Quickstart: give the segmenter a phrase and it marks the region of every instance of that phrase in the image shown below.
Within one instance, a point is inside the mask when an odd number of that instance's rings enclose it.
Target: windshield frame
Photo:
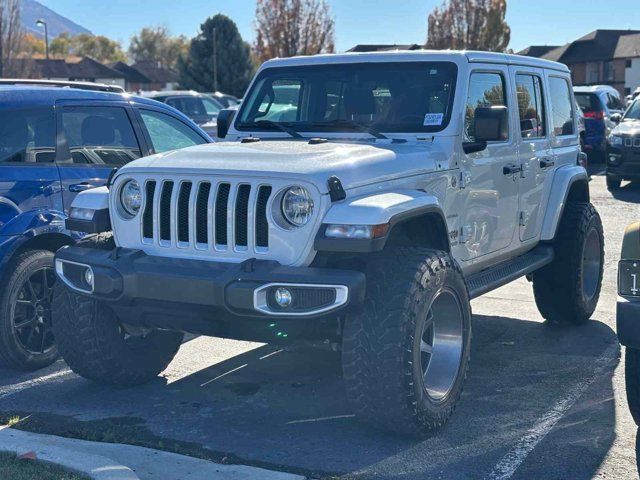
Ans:
[[[280,133],[277,129],[243,123],[241,120],[253,101],[252,97],[258,94],[256,89],[261,88],[262,80],[266,77],[272,75],[284,75],[291,74],[291,79],[295,78],[296,72],[307,70],[346,68],[357,68],[357,66],[375,66],[379,68],[411,65],[412,67],[421,66],[426,69],[430,65],[451,68],[451,80],[450,93],[446,107],[446,112],[440,125],[436,127],[423,125],[419,128],[408,128],[388,129],[386,125],[368,123],[364,125],[370,126],[384,134],[434,134],[445,130],[449,125],[453,117],[454,104],[458,91],[459,66],[456,62],[449,60],[430,60],[409,61],[357,62],[314,64],[290,66],[277,66],[267,67],[260,70],[246,93],[238,111],[234,118],[233,127],[239,133],[251,132]],[[296,123],[292,122],[282,122],[288,127],[304,133],[340,134],[345,133],[371,136],[367,132],[355,127],[347,127],[343,124],[337,127],[326,126],[320,126],[314,121]]]

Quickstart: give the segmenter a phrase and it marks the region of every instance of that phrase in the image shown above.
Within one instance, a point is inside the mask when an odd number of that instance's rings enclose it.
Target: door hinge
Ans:
[[[519,218],[519,225],[522,226],[526,226],[528,219],[528,215],[526,211],[520,211]]]

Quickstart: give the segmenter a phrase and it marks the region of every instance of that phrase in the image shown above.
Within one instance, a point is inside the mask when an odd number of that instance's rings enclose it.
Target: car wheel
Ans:
[[[542,317],[552,322],[582,324],[589,320],[595,310],[601,290],[604,260],[604,236],[600,216],[590,203],[571,203],[566,206],[554,243],[555,260],[532,275],[535,300]]]
[[[52,363],[58,358],[58,352],[51,326],[51,304],[54,285],[56,281],[52,252],[43,250],[30,250],[17,255],[10,263],[7,269],[7,277],[0,290],[0,362],[7,366],[27,370],[36,370]]]
[[[415,248],[400,248],[383,252],[377,260],[368,262],[367,275],[367,291],[363,312],[347,316],[344,329],[342,357],[344,382],[348,398],[358,418],[383,429],[406,435],[422,437],[446,422],[460,398],[469,364],[471,339],[471,312],[467,288],[461,272],[449,255],[445,252]]]

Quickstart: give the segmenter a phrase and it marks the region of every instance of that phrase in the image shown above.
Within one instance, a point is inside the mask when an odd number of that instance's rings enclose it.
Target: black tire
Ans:
[[[627,402],[631,413],[636,425],[640,425],[640,350],[628,347],[626,347],[625,356],[625,378]]]
[[[398,248],[384,252],[367,266],[367,294],[362,312],[347,316],[344,327],[342,356],[343,374],[347,396],[358,418],[380,428],[405,435],[424,437],[432,430],[444,424],[453,411],[461,394],[469,365],[471,338],[471,311],[467,288],[460,270],[448,254],[440,251],[416,248]],[[440,398],[433,398],[423,378],[424,355],[421,345],[429,313],[436,311],[436,304],[443,299],[459,307],[460,351],[446,391]],[[427,353],[429,362],[434,357]],[[437,350],[432,347],[433,356]]]
[[[606,184],[607,188],[609,191],[613,191],[618,190],[621,186],[621,179],[613,177],[609,175],[606,175]]]
[[[53,253],[46,250],[27,250],[13,258],[7,268],[6,275],[0,287],[0,363],[13,368],[25,370],[37,370],[53,363],[58,357],[58,352],[51,327],[51,296],[56,277],[54,272]],[[21,324],[25,324],[20,329],[15,326]]]
[[[114,312],[105,303],[75,293],[59,281],[54,291],[53,308],[53,326],[61,355],[73,371],[87,379],[102,383],[128,386],[145,383],[153,379],[167,367],[179,349],[184,335],[179,332],[152,330],[144,335],[136,336],[128,335]],[[109,249],[113,247],[113,239],[109,234],[87,238],[81,242],[81,246],[91,246],[102,249]]]
[[[542,316],[551,322],[562,323],[582,324],[588,321],[597,306],[602,284],[604,260],[604,239],[602,223],[598,213],[590,203],[570,203],[566,206],[554,243],[555,257],[554,262],[533,273],[533,288],[536,304]],[[585,255],[594,261],[585,261]]]

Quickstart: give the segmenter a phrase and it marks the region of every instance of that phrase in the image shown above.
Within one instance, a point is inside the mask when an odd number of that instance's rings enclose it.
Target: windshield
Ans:
[[[580,108],[585,112],[590,112],[599,111],[603,109],[598,98],[597,95],[588,93],[575,93],[575,97]]]
[[[192,119],[205,117],[209,119],[216,117],[221,109],[217,102],[207,97],[186,96],[169,98],[166,103],[177,109]]]
[[[457,67],[451,62],[406,62],[396,63],[341,64],[270,68],[261,72],[243,104],[236,127],[240,130],[277,130],[273,122],[284,124],[297,131],[366,131],[370,130],[384,132],[436,132],[445,128],[450,118],[456,79]]]
[[[628,109],[624,115],[623,120],[640,120],[640,100],[635,100]]]

